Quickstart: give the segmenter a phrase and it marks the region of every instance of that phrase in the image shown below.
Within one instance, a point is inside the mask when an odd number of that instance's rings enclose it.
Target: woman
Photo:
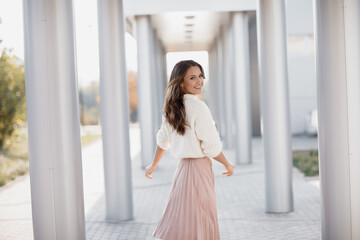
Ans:
[[[171,154],[180,159],[175,173],[169,198],[164,213],[153,234],[155,238],[170,240],[182,239],[191,240],[215,240],[220,239],[217,211],[217,205],[215,193],[214,177],[211,158],[215,159],[224,165],[227,171],[222,173],[228,176],[233,175],[234,165],[228,161],[222,152],[222,145],[211,114],[206,104],[197,98],[196,94],[201,94],[204,78],[204,72],[202,66],[194,61],[188,60],[178,62],[172,71],[166,91],[164,107],[164,115],[162,125],[157,135],[157,146],[152,164],[146,168],[146,176],[151,179],[158,163],[167,149],[171,148]]]

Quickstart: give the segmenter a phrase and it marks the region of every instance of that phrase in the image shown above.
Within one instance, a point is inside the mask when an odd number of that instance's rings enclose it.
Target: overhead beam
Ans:
[[[138,0],[124,0],[125,16],[138,15],[147,15],[158,14],[166,12],[185,11],[214,11],[218,12],[241,11],[252,11],[256,10],[256,1],[250,0],[240,0],[236,1],[230,0],[222,0],[220,5],[218,1],[213,0],[207,1],[205,5],[203,1],[183,0],[184,1],[169,0],[154,0],[150,1]]]

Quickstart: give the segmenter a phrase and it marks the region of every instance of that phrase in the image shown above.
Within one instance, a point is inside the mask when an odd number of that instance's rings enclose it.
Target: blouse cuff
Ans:
[[[158,136],[157,140],[157,144],[160,148],[164,150],[168,150],[170,146],[170,143],[167,141],[165,141],[161,140]]]
[[[220,145],[214,148],[206,154],[207,156],[213,158],[218,156],[222,151],[222,146],[220,143]]]

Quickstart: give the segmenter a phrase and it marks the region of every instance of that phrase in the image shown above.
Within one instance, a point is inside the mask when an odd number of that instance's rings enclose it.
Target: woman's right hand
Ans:
[[[224,175],[231,176],[233,174],[235,166],[230,162],[228,160],[228,163],[224,165],[227,171],[222,173]]]
[[[151,179],[152,179],[151,173],[152,174],[156,169],[156,165],[155,167],[152,165],[151,165],[147,167],[146,167],[145,171],[146,169],[145,176],[147,177]]]

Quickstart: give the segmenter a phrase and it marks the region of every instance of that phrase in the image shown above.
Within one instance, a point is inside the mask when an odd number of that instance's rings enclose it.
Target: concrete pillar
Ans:
[[[224,64],[223,66],[224,58],[224,51],[222,42],[224,41],[222,34],[221,36],[222,30],[222,28],[220,28],[219,36],[217,39],[217,61],[217,74],[216,78],[217,78],[216,84],[217,88],[217,97],[219,109],[219,119],[218,128],[221,139],[224,140],[225,134],[226,134],[225,125],[225,119],[224,88]]]
[[[158,121],[158,126],[156,129],[156,134],[161,125],[162,122],[163,108],[165,93],[165,82],[164,76],[165,78],[163,58],[164,57],[163,48],[162,44],[160,40],[157,36],[156,31],[155,34],[155,52],[154,57],[155,55],[154,63],[156,71],[156,77],[155,82],[156,80],[157,93],[155,97],[157,98],[157,105],[158,111],[157,109]]]
[[[158,39],[156,35],[156,31],[152,28],[150,23],[150,32],[151,38],[149,39],[151,48],[150,46],[151,55],[150,53],[151,60],[150,65],[151,63],[151,68],[150,66],[151,72],[151,90],[152,94],[151,94],[153,105],[152,103],[153,113],[153,134],[155,137],[161,125],[162,120],[161,117],[160,101],[159,97],[160,93],[159,82],[159,71],[157,63],[157,59],[159,48],[158,43]],[[153,149],[156,147],[155,140],[154,143]]]
[[[209,94],[208,95],[208,99],[209,107],[214,116],[213,117],[215,122],[217,122],[217,115],[215,112],[215,108],[216,100],[214,97],[214,92],[216,88],[214,85],[214,73],[215,75],[214,66],[215,63],[214,58],[214,48],[215,47],[211,46],[208,52],[209,62],[209,74],[206,78],[205,82],[208,89]]]
[[[154,113],[152,93],[152,71],[151,69],[152,65],[151,48],[153,47],[150,40],[152,35],[151,34],[150,17],[146,15],[144,16],[136,16],[137,26],[137,41],[138,63],[137,89],[138,95],[138,106],[139,120],[141,132],[141,150],[142,167],[144,168],[151,164],[156,142],[154,131],[154,119],[153,115]]]
[[[165,77],[166,73],[164,73],[164,52],[163,47],[161,42],[158,37],[157,39],[156,44],[156,50],[157,48],[156,55],[156,62],[157,76],[156,83],[157,81],[158,94],[157,94],[159,110],[158,109],[159,121],[159,126],[157,129],[157,131],[160,127],[162,122],[163,108],[165,94],[166,82]]]
[[[233,119],[233,74],[232,70],[233,70],[232,66],[233,62],[233,47],[230,29],[229,25],[225,25],[222,29],[222,35],[223,39],[222,44],[224,55],[222,60],[223,66],[222,78],[224,79],[223,86],[224,86],[223,91],[224,97],[223,95],[224,101],[225,126],[224,147],[227,149],[232,149],[234,144],[233,143],[234,138],[233,131],[234,133],[233,124],[234,124]]]
[[[263,138],[265,159],[266,207],[266,212],[278,213],[293,211],[292,172],[292,159],[289,108],[287,58],[285,15],[285,5],[284,0],[258,0],[257,12],[259,60],[259,69]]]
[[[78,102],[78,92],[76,72],[73,1],[37,0],[32,1],[24,1],[25,61],[26,98],[27,110],[29,154],[31,192],[32,206],[32,219],[35,239],[85,239],[85,226],[81,152],[80,125]]]
[[[123,5],[122,0],[110,1],[112,0],[98,0],[99,30],[100,71],[100,107],[102,131],[105,179],[106,221],[115,221],[128,220],[133,218],[132,181],[129,136],[129,111],[128,84],[125,54],[125,19],[123,13]]]
[[[251,98],[252,130],[252,136],[261,136],[260,121],[260,99],[259,95],[258,62],[257,39],[256,16],[255,12],[248,12],[249,32],[249,52],[250,70],[251,94]]]
[[[167,72],[167,67],[166,56],[166,52],[164,46],[162,46],[161,57],[160,56],[161,60],[161,66],[163,77],[163,92],[165,95],[165,91],[167,86],[168,81]]]
[[[317,81],[318,119],[319,125],[318,133],[319,141],[319,153],[322,212],[322,239],[360,239],[360,150],[359,146],[360,140],[360,49],[359,45],[360,39],[360,2],[355,0],[320,1],[316,0],[314,4]]]
[[[209,78],[209,86],[210,90],[209,103],[211,103],[212,111],[215,123],[218,130],[219,132],[220,130],[220,112],[219,107],[220,109],[219,102],[218,98],[219,100],[218,81],[219,83],[218,74],[219,76],[218,69],[218,59],[217,52],[218,54],[217,46],[218,48],[217,40],[215,40],[213,46],[211,50],[210,60],[211,66],[210,64],[211,72]]]
[[[251,117],[251,100],[250,75],[249,52],[249,40],[248,17],[246,13],[242,12],[234,12],[232,15],[232,24],[234,35],[234,52],[233,50],[234,64],[233,87],[235,91],[234,98],[234,109],[236,129],[235,143],[236,155],[236,163],[241,164],[246,164],[251,163],[251,140],[252,136]]]
[[[157,120],[158,120],[156,129],[157,131],[160,127],[162,122],[162,119],[161,119],[163,108],[162,110],[162,105],[164,97],[163,98],[164,95],[162,91],[162,85],[161,87],[162,81],[162,76],[160,62],[159,58],[160,56],[161,48],[160,41],[157,37],[156,30],[155,32],[155,43],[154,50],[155,48],[154,60],[156,72],[156,76],[155,80],[156,82],[157,94],[154,96],[157,100],[157,116],[158,116]]]
[[[205,88],[202,89],[203,91],[206,90],[206,92],[202,92],[202,96],[206,96],[206,99],[208,103],[210,110],[213,110],[213,105],[212,101],[210,97],[212,93],[211,92],[211,83],[209,82],[210,78],[213,74],[212,67],[212,47],[209,47],[211,48],[207,51],[208,53],[208,72],[206,75],[206,81],[205,79],[204,84]]]

